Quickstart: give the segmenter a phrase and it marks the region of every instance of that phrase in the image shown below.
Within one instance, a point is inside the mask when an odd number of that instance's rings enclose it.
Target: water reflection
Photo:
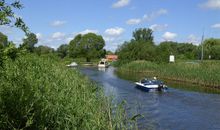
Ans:
[[[107,68],[103,67],[98,67],[98,70],[101,71],[105,72]]]

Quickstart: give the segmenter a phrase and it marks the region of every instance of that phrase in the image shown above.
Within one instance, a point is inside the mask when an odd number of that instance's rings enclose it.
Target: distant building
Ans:
[[[112,55],[114,54],[110,55],[106,55],[106,59],[109,61],[114,61],[118,60],[118,56],[116,55]]]

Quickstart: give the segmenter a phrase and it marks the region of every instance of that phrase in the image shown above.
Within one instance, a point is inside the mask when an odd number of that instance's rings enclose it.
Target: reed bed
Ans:
[[[199,62],[195,63],[180,62],[172,64],[167,64],[163,63],[159,64],[151,62],[145,61],[136,61],[120,66],[117,71],[122,72],[128,72],[145,73],[146,75],[153,76],[158,76],[161,78],[178,81],[183,82],[191,83],[210,87],[219,88],[220,90],[220,62],[216,61]]]
[[[33,55],[25,55],[20,57],[14,61],[8,60],[5,63],[3,68],[0,68],[0,129],[60,129],[101,130],[124,129],[134,129],[132,123],[126,115],[126,113],[121,106],[119,107],[115,106],[108,97],[105,96],[101,87],[92,82],[77,70],[67,68],[63,65],[61,65],[59,60],[54,57],[46,57],[48,56],[41,57]]]

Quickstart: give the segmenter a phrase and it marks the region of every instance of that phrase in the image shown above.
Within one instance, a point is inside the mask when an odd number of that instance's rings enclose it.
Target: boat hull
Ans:
[[[138,82],[134,83],[136,84],[136,88],[141,89],[141,90],[149,92],[150,91],[162,91],[167,89],[167,87],[164,87],[157,84],[153,84],[145,85]]]

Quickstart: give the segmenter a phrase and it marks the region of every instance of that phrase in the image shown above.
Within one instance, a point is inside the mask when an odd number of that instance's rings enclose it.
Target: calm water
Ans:
[[[103,85],[106,94],[114,95],[116,101],[121,102],[122,100],[126,100],[128,107],[127,111],[131,114],[135,114],[138,113],[143,115],[145,117],[138,119],[138,127],[141,129],[145,129],[149,128],[163,130],[220,130],[220,95],[216,94],[210,94],[206,93],[189,91],[180,89],[169,88],[167,92],[144,92],[136,88],[132,81],[124,80],[118,77],[114,72],[114,68],[111,67],[105,70],[98,70],[98,68],[82,68],[81,71],[93,80]]]

